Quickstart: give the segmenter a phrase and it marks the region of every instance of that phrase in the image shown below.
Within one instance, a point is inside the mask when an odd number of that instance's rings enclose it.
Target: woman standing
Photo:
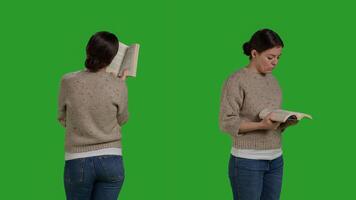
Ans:
[[[234,200],[279,200],[282,183],[283,168],[282,145],[282,137],[281,133],[285,128],[292,124],[282,124],[271,121],[269,116],[262,120],[259,117],[259,112],[266,108],[278,109],[281,105],[281,89],[276,79],[271,73],[277,64],[284,46],[283,42],[276,32],[268,29],[262,29],[253,34],[250,40],[243,45],[243,51],[249,58],[249,64],[245,67],[232,74],[226,81],[224,85],[221,99],[219,123],[221,130],[230,134],[232,138],[233,142],[229,164],[229,176],[233,193]]]
[[[90,38],[86,48],[87,57],[85,63],[86,70],[67,74],[62,77],[59,97],[58,118],[59,122],[66,128],[65,143],[65,160],[64,181],[67,200],[117,200],[124,179],[124,172],[123,163],[121,155],[121,126],[128,120],[127,97],[127,89],[124,81],[126,76],[119,78],[105,72],[106,67],[110,64],[117,52],[119,47],[119,43],[117,38],[114,34],[107,32],[98,32]]]

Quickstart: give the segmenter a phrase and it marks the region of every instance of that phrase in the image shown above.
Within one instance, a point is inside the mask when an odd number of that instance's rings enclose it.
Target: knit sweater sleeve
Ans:
[[[118,83],[118,88],[116,97],[115,102],[117,106],[117,121],[120,126],[121,126],[127,122],[129,116],[128,109],[128,95],[127,86],[125,82],[126,81],[119,80]]]
[[[66,79],[62,78],[60,86],[58,101],[58,110],[57,119],[63,127],[66,127],[66,89],[65,80]]]
[[[240,124],[241,124],[240,111],[242,107],[243,101],[243,91],[241,87],[236,78],[229,78],[225,83],[223,87],[220,105],[219,123],[220,129],[224,132],[228,133],[233,136],[237,136],[239,132]]]

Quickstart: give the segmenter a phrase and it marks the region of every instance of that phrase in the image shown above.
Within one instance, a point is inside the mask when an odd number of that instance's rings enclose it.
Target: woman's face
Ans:
[[[270,49],[268,49],[266,50],[260,53],[259,53],[255,50],[252,51],[252,61],[253,59],[256,64],[256,67],[259,72],[264,74],[269,73],[271,73],[278,63],[278,61],[281,55],[282,47],[274,47]]]

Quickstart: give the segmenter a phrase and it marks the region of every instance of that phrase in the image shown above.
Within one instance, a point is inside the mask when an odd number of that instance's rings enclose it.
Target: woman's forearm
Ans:
[[[265,128],[261,122],[241,122],[239,130],[239,133],[246,133],[257,130],[261,130],[265,129]]]

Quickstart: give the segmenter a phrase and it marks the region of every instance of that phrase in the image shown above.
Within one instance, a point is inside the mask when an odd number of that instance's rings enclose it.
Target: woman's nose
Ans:
[[[278,61],[278,59],[277,61],[276,59],[272,61],[272,65],[274,66],[277,65]]]

